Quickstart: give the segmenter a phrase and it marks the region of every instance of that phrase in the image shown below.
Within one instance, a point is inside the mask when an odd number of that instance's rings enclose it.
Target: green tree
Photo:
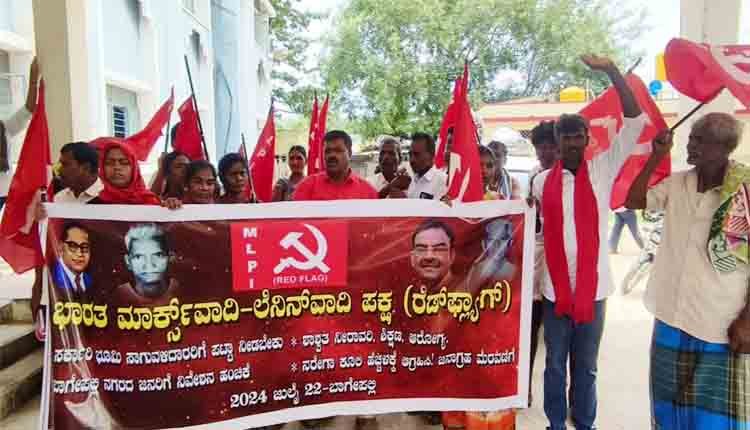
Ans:
[[[307,66],[307,53],[312,41],[308,38],[310,24],[322,16],[309,12],[305,12],[300,9],[301,0],[269,0],[276,11],[276,15],[271,21],[271,47],[274,66],[272,71],[273,93],[274,98],[286,106],[294,113],[309,114],[311,107],[311,102],[315,89],[308,83],[302,84],[302,78],[312,72]]]
[[[637,15],[629,11],[630,20],[614,14],[606,0],[351,0],[338,17],[333,36],[327,40],[329,56],[324,60],[323,71],[327,86],[334,94],[333,100],[336,108],[351,118],[358,132],[367,138],[383,133],[401,135],[416,130],[437,131],[445,108],[450,98],[453,81],[461,72],[464,60],[470,63],[472,102],[501,100],[521,96],[551,94],[564,85],[588,82],[592,88],[599,89],[606,85],[606,78],[591,73],[578,60],[579,55],[588,52],[610,55],[624,63],[633,58],[623,42],[641,29]],[[524,76],[522,85],[501,87],[494,78],[503,70],[517,70]]]

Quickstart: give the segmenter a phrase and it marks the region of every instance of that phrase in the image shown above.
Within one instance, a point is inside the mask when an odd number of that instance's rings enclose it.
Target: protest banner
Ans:
[[[54,428],[169,428],[242,429],[326,416],[410,411],[495,410],[527,406],[531,289],[535,211],[521,202],[482,202],[449,207],[439,202],[419,200],[383,200],[375,202],[286,202],[260,205],[188,206],[176,211],[144,206],[98,206],[48,205],[49,222],[46,258],[50,275],[49,346],[44,378],[50,386],[41,404]]]

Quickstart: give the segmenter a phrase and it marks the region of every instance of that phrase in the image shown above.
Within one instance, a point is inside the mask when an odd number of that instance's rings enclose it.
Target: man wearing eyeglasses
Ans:
[[[84,227],[76,223],[71,223],[64,226],[58,250],[59,260],[55,267],[52,275],[55,285],[71,300],[85,301],[89,296],[91,284],[91,276],[86,271],[89,267],[91,252],[89,234]]]
[[[451,268],[455,258],[455,251],[453,247],[455,237],[451,228],[443,222],[435,220],[427,220],[418,226],[412,237],[411,265],[420,280],[430,290],[436,290],[444,286],[448,287],[453,279]]]

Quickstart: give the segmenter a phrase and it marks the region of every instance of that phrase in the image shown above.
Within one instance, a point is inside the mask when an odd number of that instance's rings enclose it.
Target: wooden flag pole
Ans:
[[[247,163],[249,163],[249,159],[247,151],[246,142],[245,136],[243,131],[243,133],[241,133],[242,146],[243,150],[243,155]]]
[[[699,104],[688,113],[684,116],[674,125],[670,128],[670,132],[673,132],[681,125],[692,116],[701,108],[708,103],[706,102],[702,102]]]
[[[642,57],[639,57],[634,64],[627,70],[626,75],[633,73],[634,70],[639,66],[642,61]]]
[[[191,72],[188,61],[187,55],[184,55],[184,59],[189,81],[191,92],[191,97],[198,121],[198,123],[201,139],[206,160],[210,162],[210,159],[205,140],[203,128],[201,119],[198,107]]]
[[[170,142],[171,134],[171,111],[168,119],[166,131],[165,142],[163,152],[164,153],[170,152],[168,150]]]

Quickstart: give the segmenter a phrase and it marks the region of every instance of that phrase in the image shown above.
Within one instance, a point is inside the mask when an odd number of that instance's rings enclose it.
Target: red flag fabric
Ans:
[[[456,118],[456,112],[457,101],[462,84],[460,78],[455,79],[453,94],[451,100],[445,111],[439,132],[439,136],[438,147],[435,155],[434,166],[440,169],[445,168],[445,157],[444,159],[447,143],[448,128],[455,126]]]
[[[639,138],[637,148],[621,169],[615,181],[610,204],[611,209],[617,209],[624,205],[630,186],[644,166],[650,155],[651,149],[651,142],[658,132],[668,127],[658,107],[651,97],[646,87],[640,78],[633,74],[628,74],[626,80],[641,108],[648,118],[648,122]],[[623,124],[623,112],[620,100],[615,88],[611,87],[581,110],[580,114],[588,120],[590,129],[590,143],[586,150],[585,158],[589,160],[609,148]],[[671,174],[671,161],[670,157],[665,157],[651,176],[649,183],[652,186]]]
[[[681,93],[700,102],[712,101],[725,87],[747,107],[750,108],[750,45],[725,45],[721,46],[695,43],[684,39],[675,38],[670,41],[666,48],[664,58],[668,81]]]
[[[179,107],[178,111],[180,118],[180,122],[176,132],[174,141],[172,143],[174,150],[184,153],[191,160],[202,160],[206,159],[203,149],[199,126],[197,113],[191,96]]]
[[[275,155],[275,142],[276,136],[274,119],[272,106],[270,110],[264,127],[259,137],[250,161],[250,173],[251,185],[259,202],[268,202],[272,201],[274,181]]]
[[[450,199],[465,202],[478,201],[483,199],[483,187],[481,175],[480,161],[476,128],[468,99],[468,64],[466,64],[464,70],[456,105],[456,116],[451,153],[452,160],[449,175],[449,187],[447,195]]]
[[[309,155],[308,164],[308,175],[317,173],[323,170],[323,142],[326,131],[327,117],[329,106],[329,96],[327,95],[322,107],[319,111],[316,130],[316,136],[314,144],[310,149],[311,154]],[[309,172],[312,165],[312,173]]]
[[[163,135],[162,131],[168,122],[172,112],[174,101],[174,92],[172,88],[170,96],[157,111],[143,130],[126,138],[134,152],[138,161],[145,161],[159,137]]]
[[[308,141],[308,157],[307,174],[311,175],[315,173],[315,167],[318,165],[317,160],[319,152],[318,148],[316,146],[318,123],[318,119],[319,111],[317,95],[315,95],[311,114]],[[313,150],[315,150],[316,162],[313,164]]]
[[[41,198],[41,190],[48,186],[48,168],[50,161],[49,135],[45,107],[45,87],[42,79],[39,88],[38,101],[29,125],[21,151],[16,171],[11,183],[0,227],[0,255],[12,268],[17,273],[22,273],[44,264],[37,224],[34,216],[36,207]]]

